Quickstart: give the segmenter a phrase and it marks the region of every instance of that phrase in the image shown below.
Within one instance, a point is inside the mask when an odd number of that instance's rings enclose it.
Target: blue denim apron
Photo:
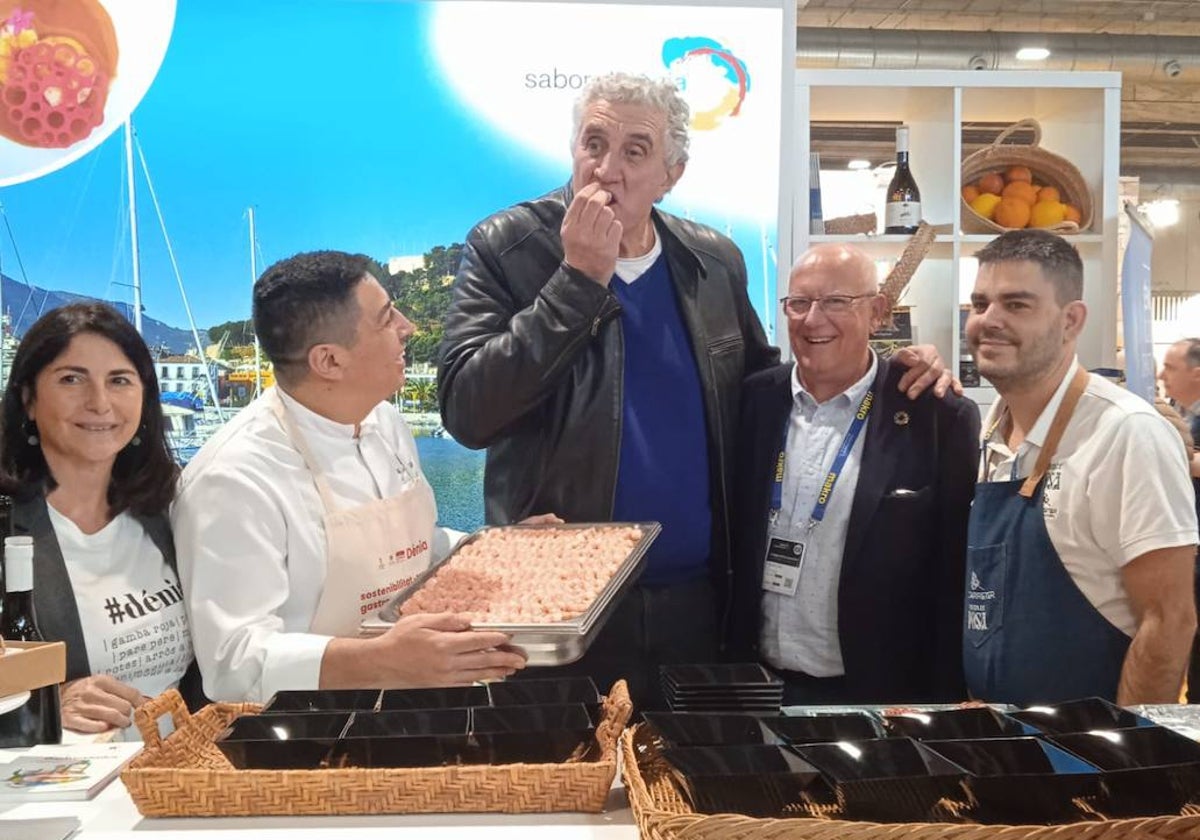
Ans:
[[[1025,706],[1095,696],[1115,701],[1121,672],[1131,639],[1093,608],[1063,565],[1048,535],[1043,514],[1044,477],[1065,428],[1088,382],[1088,374],[1080,367],[1059,409],[1032,473],[1027,479],[1002,482],[979,483],[969,519],[963,660],[969,691],[974,698]]]

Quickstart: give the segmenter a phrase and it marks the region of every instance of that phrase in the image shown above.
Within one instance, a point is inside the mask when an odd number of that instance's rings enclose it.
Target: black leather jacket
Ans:
[[[623,340],[617,299],[611,291],[564,264],[559,228],[572,195],[570,185],[535,200],[522,203],[490,216],[470,232],[456,280],[441,350],[438,391],[443,421],[449,433],[469,448],[488,448],[484,482],[487,521],[507,524],[535,513],[555,512],[568,521],[608,521],[612,516],[622,421]],[[779,362],[778,350],[769,344],[747,295],[745,263],[734,243],[708,227],[655,211],[653,219],[667,256],[685,327],[690,335],[703,390],[711,470],[714,570],[722,584],[729,573],[728,498],[733,477],[731,463],[742,381],[749,374]]]

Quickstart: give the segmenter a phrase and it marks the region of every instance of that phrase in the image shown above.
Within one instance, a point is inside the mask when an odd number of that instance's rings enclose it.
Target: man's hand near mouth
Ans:
[[[614,273],[623,229],[609,205],[613,202],[613,195],[600,187],[598,183],[592,182],[580,189],[567,209],[560,231],[566,264],[603,286],[607,287]]]

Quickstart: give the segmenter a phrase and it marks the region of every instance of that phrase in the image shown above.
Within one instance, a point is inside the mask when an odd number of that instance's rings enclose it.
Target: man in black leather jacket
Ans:
[[[732,241],[709,228],[653,209],[683,173],[687,158],[688,107],[672,83],[614,73],[593,80],[576,105],[573,177],[567,187],[501,211],[478,224],[469,234],[445,325],[438,385],[443,423],[464,446],[488,449],[485,476],[486,519],[493,523],[513,523],[535,512],[555,512],[567,521],[660,520],[664,531],[652,547],[640,583],[622,602],[575,671],[594,677],[603,691],[615,678],[627,678],[638,707],[659,706],[658,664],[717,660],[730,572],[728,511],[733,449],[742,380],[779,360],[749,302],[744,258]],[[917,365],[908,384],[933,382],[941,362]]]

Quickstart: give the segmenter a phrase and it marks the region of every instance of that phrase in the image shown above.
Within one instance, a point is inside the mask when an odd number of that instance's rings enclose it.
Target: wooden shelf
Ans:
[[[912,166],[921,189],[924,216],[951,223],[937,238],[900,302],[912,307],[915,341],[934,344],[953,371],[960,367],[959,296],[973,284],[969,258],[996,235],[965,233],[959,230],[964,125],[980,122],[1011,122],[1031,116],[1042,125],[1042,147],[1073,162],[1088,183],[1093,199],[1092,227],[1088,232],[1066,237],[1078,249],[1084,264],[1089,323],[1079,341],[1079,356],[1085,367],[1114,367],[1116,346],[1119,129],[1121,83],[1119,74],[1102,72],[829,70],[797,70],[795,161],[808,162],[812,141],[810,124],[831,121],[906,123],[910,128]],[[882,234],[812,235],[808,232],[810,172],[800,165],[794,192],[793,253],[799,254],[815,243],[846,242],[864,250],[874,260],[896,260],[910,237]],[[987,386],[967,391],[982,406],[995,400],[995,390]]]
[[[1064,237],[1070,242],[1077,245],[1083,245],[1104,244],[1105,236],[1094,233],[1081,233]],[[965,244],[985,244],[993,240],[998,234],[961,234],[960,241]]]
[[[824,234],[810,236],[806,246],[827,243],[843,243],[852,245],[862,250],[873,259],[898,259],[911,239],[911,235],[897,234]],[[949,235],[937,235],[926,258],[948,258],[952,255],[953,237]]]

